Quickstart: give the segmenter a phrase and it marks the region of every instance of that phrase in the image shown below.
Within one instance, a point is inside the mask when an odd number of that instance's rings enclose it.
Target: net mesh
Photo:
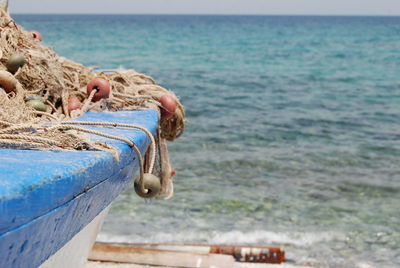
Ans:
[[[185,127],[185,109],[173,92],[162,87],[151,77],[132,70],[115,70],[96,72],[89,68],[56,54],[53,49],[42,44],[35,34],[25,30],[12,19],[7,10],[8,1],[0,5],[0,148],[32,149],[49,150],[101,150],[109,152],[118,157],[115,149],[105,144],[91,141],[88,135],[77,130],[49,127],[62,123],[79,116],[88,111],[107,111],[152,109],[157,110],[160,118],[157,139],[157,163],[161,163],[155,171],[162,181],[164,192],[160,195],[167,196],[171,194],[171,190],[166,190],[167,184],[171,182],[169,158],[165,140],[172,141],[181,136]],[[108,82],[110,91],[109,97],[94,102],[94,94],[88,94],[87,86],[94,78],[100,78]],[[171,96],[176,101],[176,110],[172,117],[161,116],[163,107],[159,99],[165,95]],[[79,106],[73,109],[73,102]]]

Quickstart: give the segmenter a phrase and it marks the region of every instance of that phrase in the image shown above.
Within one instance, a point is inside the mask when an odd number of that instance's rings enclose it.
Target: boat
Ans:
[[[92,138],[106,143],[116,148],[118,152],[119,161],[115,160],[110,153],[98,151],[47,151],[0,149],[0,213],[0,268],[14,267],[83,267],[94,242],[112,202],[127,186],[139,169],[137,156],[130,146],[124,142],[93,136]],[[141,125],[154,134],[158,126],[158,113],[152,109],[142,111],[90,112],[78,118],[77,121],[115,122]],[[132,140],[144,155],[150,143],[150,139],[143,131],[124,128],[112,128],[90,127],[94,129],[99,129],[103,132]]]
[[[8,0],[0,4],[0,111],[0,224],[0,268],[38,267],[42,268],[85,267],[88,257],[95,260],[181,267],[231,267],[234,261],[245,261],[279,263],[284,261],[284,252],[277,248],[228,246],[162,245],[93,245],[113,201],[139,173],[133,184],[134,192],[143,198],[170,199],[173,194],[172,178],[175,172],[170,164],[166,142],[174,140],[182,135],[185,125],[184,107],[174,93],[156,84],[154,78],[129,70],[94,70],[59,56],[49,48],[41,45],[42,37],[38,31],[26,31],[15,23],[8,13]]]
[[[13,20],[8,11],[9,0],[2,0],[0,6],[0,168],[0,268],[37,267],[83,267],[112,202],[139,173],[132,191],[143,198],[157,198],[165,200],[171,198],[173,193],[172,179],[173,171],[169,161],[166,141],[173,141],[183,133],[185,121],[184,109],[174,93],[158,85],[153,78],[132,70],[95,70],[57,55],[52,48],[42,44],[42,35],[35,30],[27,31]]]

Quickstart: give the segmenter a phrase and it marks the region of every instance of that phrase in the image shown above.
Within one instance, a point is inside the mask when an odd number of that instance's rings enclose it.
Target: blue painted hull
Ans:
[[[93,140],[99,140],[104,141],[118,149],[120,159],[117,163],[109,153],[93,151],[71,152],[53,152],[10,150],[0,149],[0,211],[0,267],[37,267],[45,261],[67,243],[70,239],[87,225],[123,191],[138,169],[137,157],[128,145],[121,142],[93,136]],[[143,125],[154,134],[158,125],[158,116],[156,111],[133,111],[109,113],[87,113],[78,120],[85,121],[108,121]],[[149,140],[143,132],[130,129],[116,128],[94,128],[108,133],[128,138],[136,143],[143,154],[149,145]]]

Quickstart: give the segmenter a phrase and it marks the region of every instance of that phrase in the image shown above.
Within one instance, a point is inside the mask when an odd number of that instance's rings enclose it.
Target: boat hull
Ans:
[[[104,210],[91,222],[77,234],[65,245],[58,251],[40,266],[40,268],[55,268],[53,267],[61,268],[84,267],[87,262],[87,257],[95,242],[97,236],[104,222],[105,218],[108,213],[110,206]]]
[[[137,156],[130,146],[123,142],[93,136],[92,139],[105,142],[117,149],[119,158],[118,162],[110,153],[89,151],[85,152],[54,152],[11,150],[0,150],[0,206],[0,268],[13,268],[38,267],[48,260],[61,249],[105,210],[118,195],[126,188],[128,184],[135,176],[138,170],[138,163]],[[158,126],[158,115],[156,111],[133,111],[109,113],[88,113],[78,120],[91,121],[108,121],[141,125],[154,134]],[[149,145],[149,139],[146,134],[141,131],[123,128],[92,128],[132,140],[144,155]],[[69,263],[73,259],[65,255],[63,262],[68,267],[80,267]],[[91,243],[86,243],[86,247]]]

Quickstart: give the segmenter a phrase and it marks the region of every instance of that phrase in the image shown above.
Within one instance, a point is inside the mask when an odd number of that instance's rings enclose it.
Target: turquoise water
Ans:
[[[18,15],[15,20],[26,28],[39,30],[43,34],[45,43],[54,47],[58,53],[88,65],[116,68],[122,66],[152,75],[164,86],[175,91],[186,106],[189,123],[184,137],[170,146],[173,163],[178,172],[175,181],[175,197],[170,201],[143,201],[129,190],[116,201],[100,235],[103,241],[216,243],[282,246],[295,263],[308,262],[319,267],[394,267],[400,264],[400,17],[348,17],[222,16],[40,16]]]

